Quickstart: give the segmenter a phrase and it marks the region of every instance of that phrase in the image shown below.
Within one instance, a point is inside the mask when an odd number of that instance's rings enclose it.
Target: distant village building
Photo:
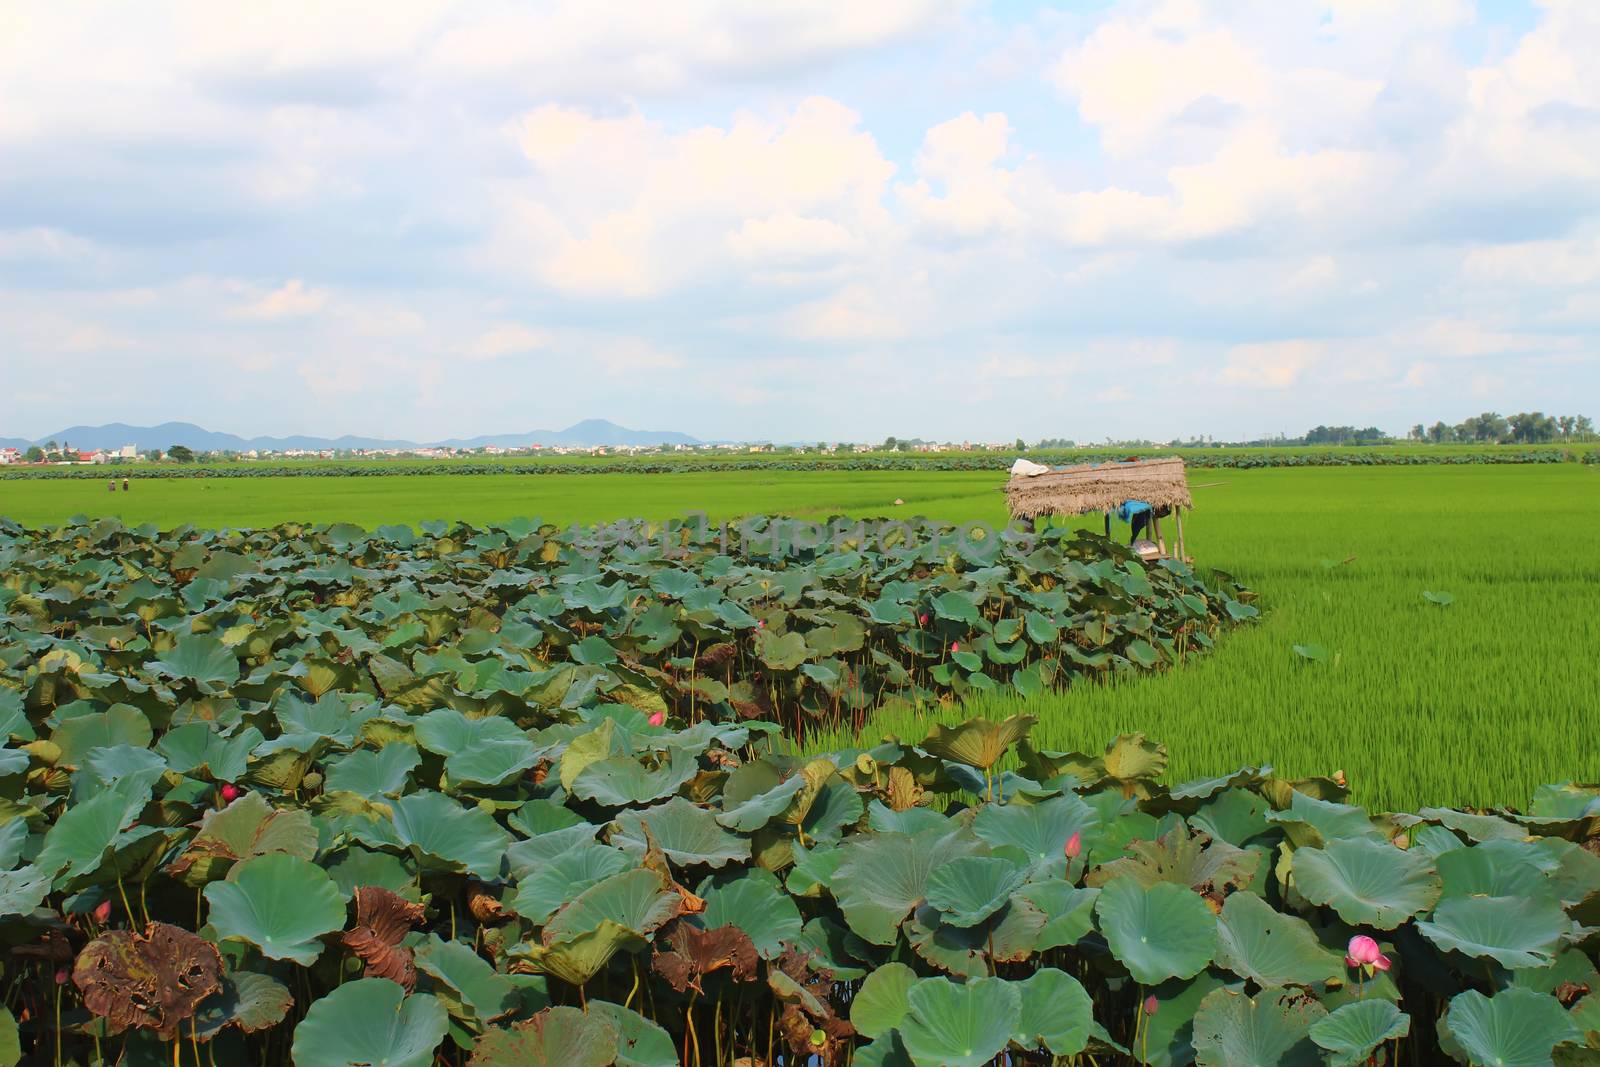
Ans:
[[[19,449],[12,447],[0,448],[0,465],[8,465],[18,463],[22,461],[23,455]]]

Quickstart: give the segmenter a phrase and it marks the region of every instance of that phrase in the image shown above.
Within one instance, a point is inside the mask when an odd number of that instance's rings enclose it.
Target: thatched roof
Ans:
[[[1047,514],[1070,515],[1113,510],[1128,500],[1141,500],[1158,507],[1169,506],[1193,507],[1182,458],[1171,457],[1128,462],[1073,466],[1034,476],[1013,476],[1005,487],[1010,512],[1015,517],[1031,518]]]

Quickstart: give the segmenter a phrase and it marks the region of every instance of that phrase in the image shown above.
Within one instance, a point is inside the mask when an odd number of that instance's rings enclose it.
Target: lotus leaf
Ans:
[[[1008,1044],[1021,1025],[1021,990],[1017,985],[998,978],[976,978],[959,985],[941,977],[917,981],[907,993],[909,1011],[898,1030],[905,1049],[918,1067],[979,1067],[994,1058]]]
[[[589,1001],[587,1014],[607,1020],[617,1030],[617,1049],[614,1062],[620,1067],[677,1067],[679,1060],[670,1035],[658,1025],[626,1007],[605,1001]],[[565,1063],[560,1067],[571,1067]]]
[[[571,787],[573,795],[611,808],[651,802],[671,795],[698,773],[699,768],[694,758],[680,749],[670,749],[670,758],[652,771],[638,760],[626,757],[608,758],[588,764],[573,780]]]
[[[1374,1051],[1385,1042],[1405,1037],[1410,1032],[1410,1019],[1388,1000],[1371,999],[1346,1004],[1310,1025],[1309,1033],[1313,1041],[1331,1054],[1328,1059],[1329,1067],[1356,1067],[1367,1062]]]
[[[324,785],[326,791],[348,791],[367,798],[398,795],[404,791],[410,779],[410,774],[422,761],[415,746],[399,742],[391,742],[376,750],[360,749],[328,762]]]
[[[424,866],[471,873],[480,878],[493,879],[499,876],[503,859],[512,839],[489,814],[479,809],[465,809],[455,799],[432,791],[409,794],[400,798],[393,806],[394,828],[399,841],[410,849]]]
[[[631,932],[639,938],[645,938],[684,909],[682,897],[672,890],[660,873],[647,869],[635,869],[611,876],[587,888],[554,915],[544,930],[543,939],[546,945],[572,940],[579,935],[599,928],[603,921],[609,921]]]
[[[1077,888],[1063,881],[1052,880],[1026,884],[1015,895],[1034,907],[1043,915],[1045,920],[1036,937],[1034,947],[1039,951],[1074,945],[1093,928],[1093,911],[1100,890]]]
[[[275,810],[259,793],[245,793],[223,809],[207,813],[202,819],[198,832],[170,869],[189,885],[198,886],[223,876],[238,861],[275,852],[283,852],[308,860],[314,859],[317,851],[317,835],[306,810]]]
[[[340,929],[345,923],[345,905],[337,887],[321,868],[297,856],[277,851],[235,864],[226,881],[212,882],[203,891],[210,908],[210,921],[221,940],[243,940],[255,945],[267,958],[291,960],[308,967],[323,950],[317,939]]]
[[[901,1025],[910,1010],[908,996],[910,988],[919,981],[915,972],[904,964],[892,961],[870,972],[852,1000],[850,1010],[850,1020],[856,1031],[866,1037],[874,1039],[884,1037]]]
[[[448,1014],[436,998],[425,994],[408,994],[399,986],[385,979],[364,978],[344,983],[314,1003],[295,1030],[292,1055],[296,1067],[349,1067],[356,1064],[384,1065],[388,1067],[430,1067],[434,1060],[434,1051],[448,1032]]]
[[[1021,886],[1027,875],[1027,869],[1015,860],[996,855],[958,857],[939,864],[931,872],[926,882],[925,895],[928,904],[939,911],[943,922],[953,926],[970,927],[984,921],[1005,905],[1012,893]]]
[[[1102,931],[1114,955],[1141,985],[1154,985],[1171,978],[1189,978],[1203,970],[1213,957],[1217,921],[1204,899],[1187,888],[1171,882],[1159,882],[1145,888],[1133,878],[1114,879],[1103,887],[1095,907]]]
[[[585,840],[575,843],[534,864],[519,876],[514,895],[505,903],[515,912],[536,925],[542,924],[557,910],[587,888],[637,865],[637,860],[619,849]]]
[[[933,829],[913,837],[895,832],[847,839],[840,849],[846,854],[836,870],[830,886],[850,928],[868,942],[887,946],[895,942],[899,925],[924,896],[927,882],[934,865],[978,850],[947,837],[943,829]],[[941,847],[949,849],[941,856]]]
[[[1559,904],[1552,900],[1535,898],[1470,896],[1442,898],[1429,921],[1417,921],[1418,930],[1441,950],[1458,952],[1476,958],[1489,958],[1509,969],[1547,966],[1554,961],[1554,955],[1564,939],[1571,934],[1573,924]]]
[[[512,952],[526,958],[537,968],[573,985],[582,986],[604,967],[618,950],[638,946],[640,938],[633,930],[609,919],[602,919],[596,928],[575,935],[569,939],[549,944],[525,943]]]
[[[933,755],[984,770],[992,768],[1012,745],[1025,738],[1037,719],[1028,715],[1014,715],[1000,722],[979,718],[970,719],[956,726],[936,725],[921,746]]]
[[[1312,903],[1330,906],[1348,923],[1390,931],[1431,906],[1440,898],[1441,886],[1432,858],[1423,852],[1403,851],[1378,840],[1363,837],[1330,840],[1325,847],[1296,849],[1293,859],[1294,887]]]
[[[798,907],[783,889],[775,875],[758,868],[732,877],[720,875],[706,879],[695,891],[705,902],[705,911],[700,917],[701,925],[711,930],[730,925],[742,930],[749,937],[762,958],[772,959],[782,954],[786,945],[800,938],[803,926]]]
[[[417,742],[428,750],[445,756],[445,772],[452,781],[475,785],[496,786],[532,766],[541,751],[514,722],[496,715],[470,719],[455,710],[446,708],[431,712],[416,721]]]
[[[1091,998],[1078,981],[1063,971],[1049,967],[1040,969],[1016,984],[1021,990],[1020,1021],[1014,1040],[1025,1049],[1036,1049],[1042,1046],[1058,1057],[1075,1056],[1087,1047],[1093,1022]]]
[[[1513,987],[1487,997],[1475,989],[1463,992],[1452,999],[1443,1021],[1443,1027],[1472,1063],[1508,1067],[1533,1067],[1551,1064],[1553,1048],[1565,1042],[1582,1041],[1582,1034],[1556,999],[1550,995]]]
[[[618,817],[610,839],[612,844],[630,852],[642,854],[647,848],[646,831],[671,862],[683,867],[699,864],[716,867],[750,856],[750,841],[723,829],[717,822],[714,814],[681,797],[676,797],[666,802],[646,809],[624,811]]]
[[[434,979],[444,988],[436,993],[452,1014],[488,1023],[510,1012],[517,1006],[516,988],[508,977],[499,973],[467,944],[459,941],[447,941],[432,933],[415,950],[416,968]]]
[[[1080,834],[1080,841],[1086,845],[1096,836],[1100,825],[1099,813],[1075,794],[1070,793],[1028,805],[987,805],[979,810],[973,822],[974,833],[991,845],[1013,845],[1027,853],[1031,862],[1053,869],[1065,870],[1065,846],[1074,833]]]
[[[1217,928],[1216,964],[1254,981],[1261,987],[1297,985],[1307,986],[1339,978],[1344,974],[1341,957],[1322,946],[1311,927],[1296,915],[1279,913],[1254,893],[1240,892],[1229,896],[1221,912]]]

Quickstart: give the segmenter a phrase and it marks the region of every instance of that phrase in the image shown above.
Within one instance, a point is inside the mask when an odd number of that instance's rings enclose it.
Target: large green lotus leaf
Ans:
[[[603,921],[609,920],[631,931],[640,937],[646,937],[682,911],[683,898],[667,884],[660,872],[641,868],[611,876],[586,889],[553,916],[544,929],[543,940],[547,945],[572,939],[581,934],[598,928]]]
[[[1037,718],[1030,715],[1016,715],[999,722],[982,718],[973,718],[955,726],[936,724],[920,747],[933,755],[969,766],[985,770],[994,766],[1011,746],[1026,737]]]
[[[1011,905],[988,922],[972,927],[959,927],[942,923],[937,910],[925,904],[916,908],[903,927],[906,939],[919,957],[951,975],[978,977],[992,973],[992,962],[1021,961],[1034,954],[1037,934],[1044,924],[1044,916],[1024,901],[1014,900]]]
[[[1520,897],[1474,897],[1447,897],[1440,901],[1430,921],[1417,921],[1418,930],[1441,950],[1458,952],[1476,958],[1490,958],[1509,969],[1546,966],[1551,963],[1564,938],[1572,932],[1573,924],[1559,904],[1552,900]]]
[[[126,704],[117,704],[102,712],[80,715],[61,722],[52,733],[50,740],[62,749],[57,764],[70,767],[82,765],[87,754],[94,748],[128,745],[138,748],[148,748],[153,736],[150,722],[142,712]]]
[[[1552,1053],[1556,1046],[1566,1042],[1582,1042],[1583,1035],[1556,998],[1550,995],[1514,987],[1501,991],[1490,998],[1475,990],[1469,990],[1452,998],[1444,1020],[1444,1029],[1472,1063],[1497,1067],[1548,1067],[1552,1062]]]
[[[794,798],[808,783],[804,776],[796,774],[785,779],[766,791],[758,793],[730,807],[726,806],[731,798],[724,792],[725,810],[716,816],[718,822],[730,829],[743,832],[754,832],[788,810]]]
[[[618,1062],[618,1033],[616,1025],[602,1014],[589,1014],[577,1008],[562,1006],[547,1008],[528,1020],[508,1029],[492,1029],[482,1035],[474,1046],[468,1067],[603,1067]]]
[[[171,770],[177,773],[222,782],[232,782],[243,778],[246,774],[249,754],[263,741],[263,734],[254,727],[248,727],[226,738],[205,722],[194,722],[169,729],[156,744],[156,750],[162,754]]]
[[[386,889],[409,900],[417,901],[419,894],[418,875],[408,856],[403,858],[390,852],[375,851],[356,844],[351,845],[333,858],[323,857],[322,864],[339,888],[342,897],[348,900],[353,897],[355,889],[362,886],[373,886]]]
[[[424,866],[468,872],[480,878],[491,880],[499,877],[502,861],[512,841],[510,834],[498,825],[490,814],[478,808],[467,809],[451,797],[437,792],[428,791],[406,795],[396,801],[393,808],[393,822],[399,840],[410,848]]]
[[[1059,861],[1061,872],[1065,870],[1065,846],[1074,833],[1078,833],[1085,852],[1101,827],[1099,813],[1074,792],[1032,804],[990,804],[980,808],[973,822],[973,830],[982,839],[994,846],[1013,845],[1028,853],[1030,861],[1052,872]]]
[[[1021,1021],[1021,991],[1017,984],[987,976],[958,984],[944,978],[923,979],[914,984],[907,993],[909,1011],[898,1029],[904,1048],[918,1067],[981,1067],[1000,1053],[1018,1031]]]
[[[1049,880],[1024,885],[1015,895],[1038,909],[1045,917],[1045,923],[1038,933],[1035,943],[1036,950],[1041,952],[1052,948],[1073,946],[1093,928],[1094,905],[1099,895],[1098,889],[1076,887],[1062,880]]]
[[[550,944],[524,943],[513,950],[513,954],[524,957],[540,970],[574,985],[582,986],[604,967],[619,949],[633,949],[639,945],[641,939],[634,931],[614,921],[607,919],[601,921],[597,928],[579,934],[567,940]]]
[[[1016,859],[994,855],[958,857],[938,864],[928,876],[924,895],[928,904],[939,911],[943,922],[953,926],[970,927],[982,922],[1005,905],[1011,894],[1022,886],[1029,869]]]
[[[652,771],[637,759],[626,757],[607,758],[588,764],[573,780],[571,791],[574,796],[609,807],[649,803],[671,795],[698,773],[699,767],[695,757],[675,747],[667,759]]]
[[[839,840],[845,829],[858,823],[865,810],[861,796],[852,784],[829,765],[827,772],[810,798],[800,822],[800,830],[805,840],[815,842],[831,842]],[[791,806],[785,817],[791,824],[795,819],[795,806],[807,798],[803,790]]]
[[[536,925],[542,925],[556,910],[575,899],[580,892],[612,876],[637,866],[636,858],[614,847],[583,840],[577,842],[529,868],[518,880],[515,893],[504,902],[514,912]]]
[[[255,945],[267,958],[291,960],[309,967],[324,948],[316,939],[343,928],[346,916],[345,903],[335,883],[321,867],[288,853],[277,852],[250,859],[233,867],[225,881],[209,883],[203,893],[210,906],[209,920],[220,940],[242,940]]]
[[[533,766],[542,752],[514,722],[499,716],[469,718],[454,709],[445,708],[428,713],[416,722],[416,737],[419,745],[445,757],[445,773],[453,782],[489,786],[497,785]]]
[[[926,831],[914,838],[900,833],[882,833],[849,837],[839,848],[846,854],[831,879],[831,889],[851,930],[872,944],[891,945],[896,941],[899,924],[924,897],[928,876],[939,862],[978,852],[979,844],[960,836],[951,836],[943,828]]]
[[[1278,912],[1254,893],[1238,892],[1228,897],[1220,915],[1217,928],[1216,964],[1254,981],[1260,986],[1310,985],[1335,979],[1343,975],[1343,960],[1320,943],[1311,927],[1297,916]]]
[[[28,825],[24,818],[13,818],[8,822],[0,823],[0,871],[8,871],[15,867],[22,857],[23,851],[30,837]]]
[[[1422,818],[1436,821],[1452,830],[1460,832],[1476,843],[1494,840],[1522,841],[1527,835],[1526,829],[1509,820],[1490,815],[1481,815],[1440,808],[1424,807],[1418,813]]]
[[[1258,794],[1244,789],[1230,789],[1216,795],[1188,819],[1193,828],[1237,847],[1244,847],[1249,841],[1271,829],[1272,825],[1267,818],[1270,804]]]
[[[749,936],[761,958],[772,959],[782,954],[786,944],[798,941],[804,926],[799,910],[794,901],[782,888],[776,876],[764,869],[754,868],[733,876],[719,875],[706,879],[695,892],[705,900],[706,908],[698,920],[705,929],[712,930],[731,924]]]
[[[105,854],[116,843],[123,828],[135,822],[149,795],[148,789],[116,786],[68,808],[46,832],[42,849],[35,862],[40,869],[49,872],[63,883],[90,873],[99,867]]]
[[[882,1038],[899,1026],[909,1012],[908,990],[919,980],[915,972],[903,963],[891,962],[875,969],[868,974],[850,1004],[850,1022],[858,1033],[870,1039]]]
[[[610,840],[616,846],[636,854],[643,854],[647,849],[646,831],[670,861],[681,867],[703,864],[718,868],[734,861],[748,859],[751,853],[749,840],[729,832],[719,825],[713,813],[681,797],[675,797],[662,804],[642,810],[626,810],[618,815]]]
[[[516,988],[509,978],[499,973],[469,945],[461,941],[445,941],[435,934],[430,934],[414,951],[415,964],[420,971],[429,975],[450,992],[439,994],[451,1014],[485,1023],[498,1018],[514,1010],[518,1003]]]
[[[422,761],[415,746],[399,742],[391,742],[376,750],[358,749],[327,763],[324,787],[325,791],[348,791],[369,799],[384,796],[394,796],[403,793],[409,783],[410,774]]]
[[[1198,1067],[1320,1067],[1323,1058],[1309,1034],[1310,1027],[1328,1013],[1320,1003],[1304,995],[1268,987],[1252,998],[1226,989],[1217,989],[1204,998],[1194,1019],[1193,1041]]]
[[[588,1001],[588,1014],[608,1020],[615,1028],[618,1036],[615,1063],[620,1067],[678,1067],[679,1059],[671,1037],[664,1029],[635,1011],[621,1005],[603,1001]]]
[[[1296,844],[1302,846],[1323,847],[1330,841],[1351,838],[1382,839],[1383,835],[1363,808],[1316,798],[1294,789],[1286,810],[1267,813],[1267,819],[1284,826],[1286,832]]]
[[[52,877],[49,872],[36,866],[30,865],[10,871],[0,872],[0,918],[27,915],[40,906],[51,890]]]
[[[563,788],[569,790],[578,775],[590,764],[615,756],[625,756],[630,754],[627,744],[615,719],[607,717],[602,719],[594,729],[571,738],[561,756],[558,765],[559,778]]]
[[[1075,1056],[1087,1047],[1093,1022],[1091,998],[1078,981],[1063,971],[1047,967],[1038,970],[1026,979],[1016,983],[1021,992],[1020,1021],[1014,1040],[1025,1049],[1036,1049],[1042,1046],[1058,1057]]]
[[[203,693],[219,693],[239,679],[240,672],[239,661],[231,650],[219,640],[206,635],[190,636],[179,636],[172,647],[163,657],[147,661],[146,668],[151,674],[176,680],[192,681]]]
[[[1526,897],[1554,899],[1556,891],[1546,874],[1558,867],[1558,862],[1533,842],[1495,839],[1476,846],[1452,849],[1437,856],[1437,868],[1442,881],[1442,898],[1474,896]]]
[[[813,653],[800,633],[790,632],[779,635],[770,630],[763,629],[758,631],[755,639],[756,653],[764,665],[775,671],[791,671],[799,667]]]
[[[435,997],[423,994],[408,995],[400,985],[385,978],[364,978],[347,981],[314,1003],[294,1031],[292,1057],[296,1067],[353,1067],[357,1065],[392,1067],[432,1067],[435,1049],[443,1041],[449,1025],[447,1012]]]
[[[526,877],[569,850],[577,849],[580,845],[594,843],[594,838],[603,827],[599,824],[583,822],[575,825],[537,834],[524,841],[516,842],[507,853],[507,862],[512,875],[519,879]],[[515,815],[510,821],[516,822]]]
[[[299,808],[276,810],[259,794],[251,792],[239,796],[224,809],[207,813],[202,819],[198,832],[171,868],[185,883],[197,887],[223,876],[236,862],[274,852],[284,852],[308,860],[315,858],[318,848],[318,837],[308,812]]]
[[[1401,850],[1381,840],[1357,838],[1330,841],[1325,848],[1300,848],[1293,853],[1294,887],[1311,903],[1331,906],[1345,922],[1390,931],[1437,902],[1442,888],[1432,857],[1419,850]]]
[[[1112,953],[1141,985],[1154,985],[1171,978],[1189,978],[1200,972],[1211,961],[1216,934],[1216,918],[1203,898],[1187,888],[1170,882],[1160,882],[1146,888],[1131,878],[1119,878],[1102,887],[1095,910]]]
[[[208,1041],[230,1026],[247,1033],[253,1033],[276,1026],[286,1017],[295,1000],[287,987],[271,976],[251,971],[233,970],[224,976],[222,994],[207,1000],[195,1017],[199,1040]]]
[[[1373,1052],[1385,1042],[1405,1037],[1410,1032],[1410,1018],[1389,1001],[1375,998],[1346,1004],[1310,1025],[1309,1034],[1315,1043],[1330,1054],[1327,1060],[1329,1067],[1356,1067],[1367,1063]]]

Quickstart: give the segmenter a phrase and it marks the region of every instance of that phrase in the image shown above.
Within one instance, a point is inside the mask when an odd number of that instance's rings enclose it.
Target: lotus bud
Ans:
[[[57,985],[65,985],[69,978],[69,970],[65,967],[61,967],[55,974],[54,978]]]
[[[220,788],[219,793],[222,800],[226,803],[231,803],[241,795],[242,791],[235,785],[231,783],[224,783]]]
[[[665,720],[665,713],[662,711],[657,711],[648,716],[648,721],[649,725],[659,727],[663,725]]]
[[[759,619],[757,623],[758,629],[765,629],[766,624],[764,619]]]
[[[1152,1016],[1156,1014],[1159,1007],[1159,1003],[1155,995],[1151,994],[1144,1000],[1143,1007],[1144,1013],[1148,1016]]]
[[[919,626],[926,626],[929,621],[929,615],[926,613],[921,613],[918,617]]]
[[[109,921],[112,911],[112,905],[109,900],[105,900],[94,908],[92,914],[95,921],[100,924],[103,925]]]
[[[1075,830],[1065,843],[1064,854],[1069,860],[1077,858],[1081,854],[1082,848],[1081,832]]]
[[[1375,940],[1365,935],[1356,935],[1349,940],[1345,961],[1348,967],[1354,968],[1359,967],[1365,970],[1369,975],[1375,971],[1388,971],[1391,962],[1381,951],[1379,946]]]
[[[960,646],[959,642],[952,642],[950,649],[951,653],[956,653],[960,652]]]

